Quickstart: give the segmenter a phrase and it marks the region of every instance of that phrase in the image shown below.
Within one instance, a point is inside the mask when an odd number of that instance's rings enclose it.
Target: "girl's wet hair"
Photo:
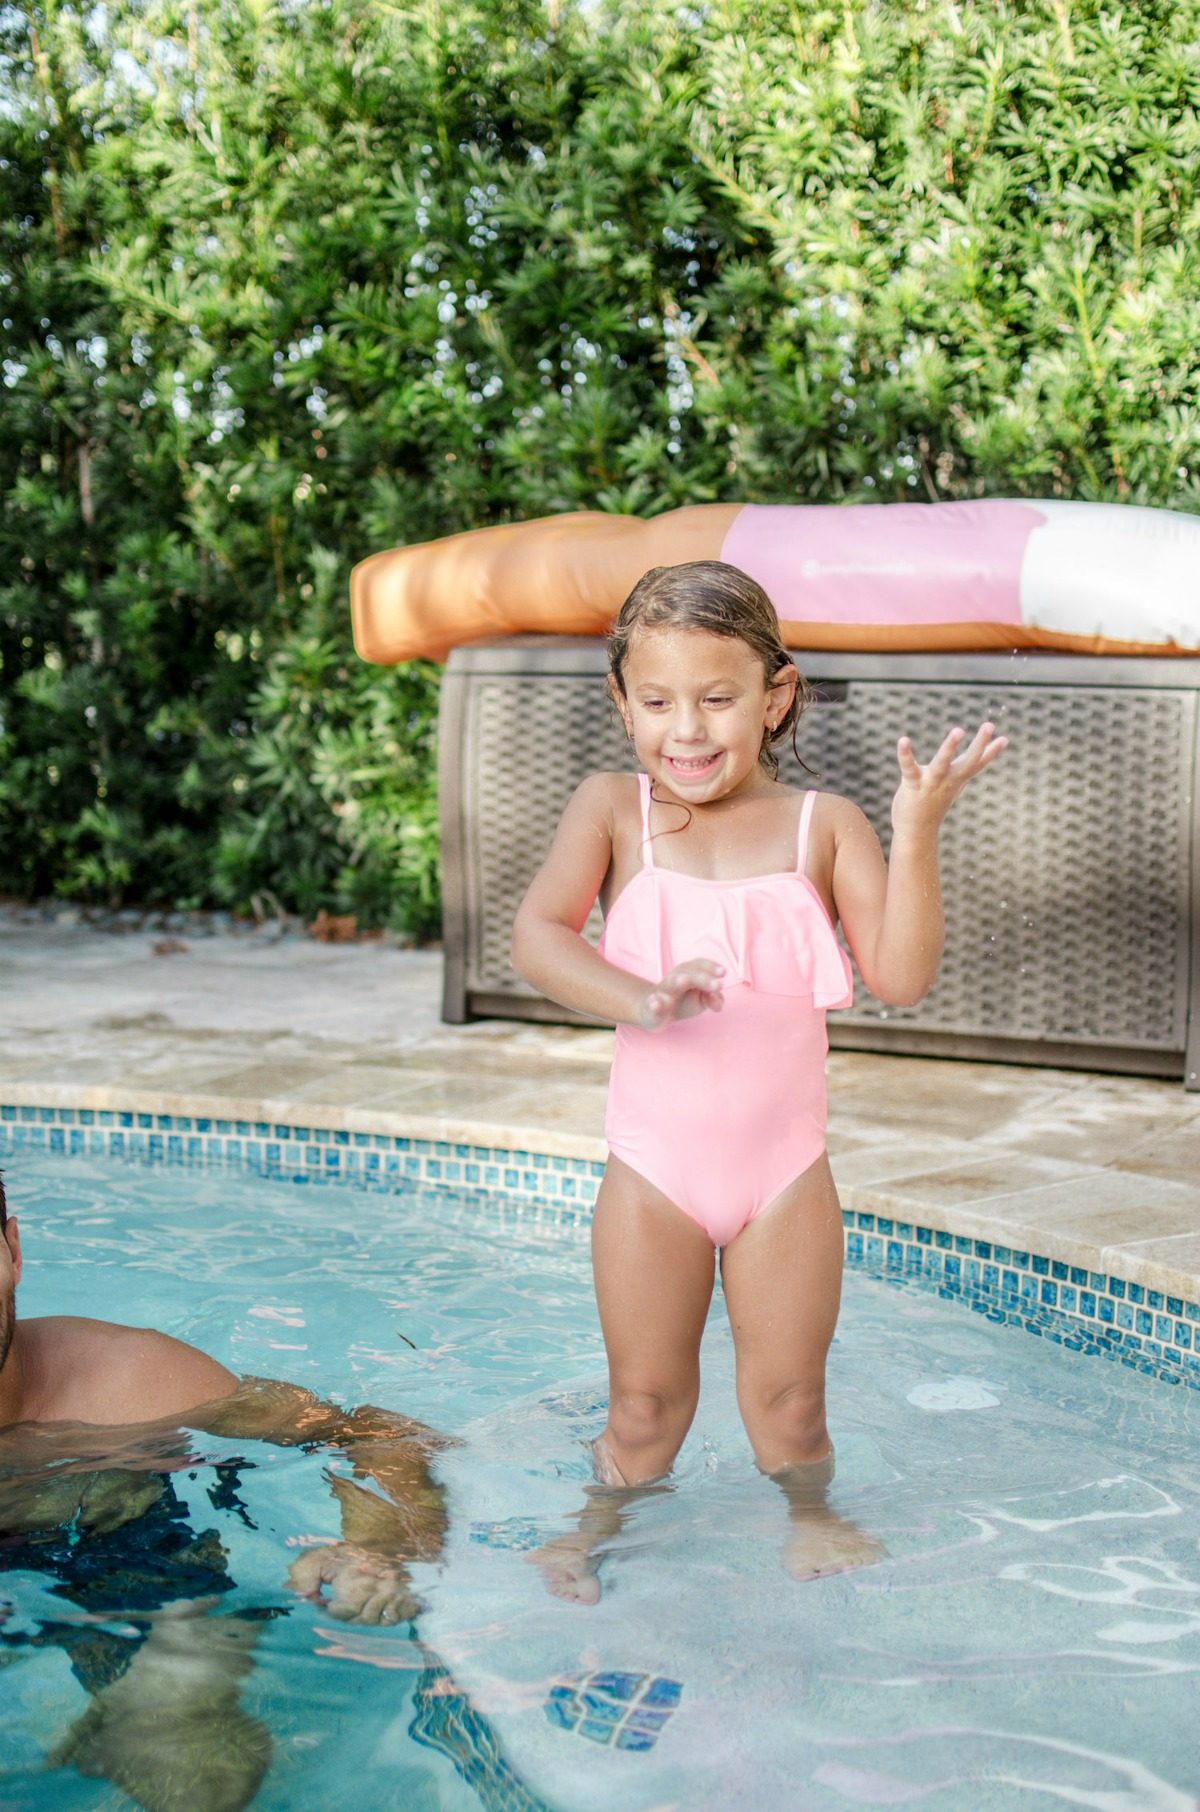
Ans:
[[[774,730],[765,730],[759,761],[774,779],[780,764],[772,746],[790,737],[798,759],[795,738],[796,727],[811,698],[811,691],[782,642],[778,617],[765,590],[738,567],[712,559],[650,569],[637,583],[622,606],[608,640],[609,667],[616,685],[625,697],[624,668],[635,631],[669,626],[694,629],[743,641],[760,661],[768,688],[781,667],[790,666],[797,671],[797,687],[789,709]]]

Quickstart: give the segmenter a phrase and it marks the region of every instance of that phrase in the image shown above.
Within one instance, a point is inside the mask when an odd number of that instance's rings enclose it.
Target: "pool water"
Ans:
[[[230,1169],[195,1171],[18,1153],[5,1167],[27,1259],[18,1312],[95,1314],[159,1327],[201,1346],[238,1371],[293,1379],[342,1404],[378,1402],[463,1437],[439,1462],[452,1519],[443,1557],[412,1570],[426,1609],[411,1629],[344,1625],[286,1590],[285,1568],[305,1543],[338,1532],[324,1455],[195,1435],[192,1462],[171,1474],[179,1525],[222,1545],[225,1576],[205,1615],[213,1641],[250,1631],[235,1703],[270,1745],[256,1807],[315,1811],[352,1795],[356,1811],[663,1812],[670,1806],[788,1812],[899,1804],[974,1812],[1070,1804],[1121,1812],[1183,1812],[1200,1804],[1200,1395],[1000,1327],[915,1285],[851,1274],[830,1368],[830,1417],[840,1459],[831,1504],[887,1550],[875,1567],[797,1584],[780,1565],[788,1526],[782,1494],[755,1471],[734,1409],[731,1338],[719,1296],[706,1329],[701,1407],[670,1488],[634,1508],[603,1561],[599,1605],[566,1605],[548,1595],[528,1553],[569,1526],[589,1476],[586,1443],[604,1423],[605,1371],[583,1230],[530,1219],[509,1205],[278,1182]],[[0,1741],[0,1804],[41,1809],[129,1805],[116,1788],[45,1760],[90,1705],[70,1658],[78,1638],[133,1643],[137,1604],[81,1608],[68,1539],[43,1556],[24,1548],[0,1579],[0,1654],[7,1709]]]

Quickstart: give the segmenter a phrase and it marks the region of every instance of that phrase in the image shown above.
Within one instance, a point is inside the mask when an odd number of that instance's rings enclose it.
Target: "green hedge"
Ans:
[[[0,892],[241,909],[258,893],[308,915],[323,907],[425,935],[438,923],[432,759],[436,669],[370,670],[348,640],[347,572],[368,551],[484,523],[587,506],[646,514],[694,501],[1057,495],[1197,508],[1199,0],[1109,10],[1085,0],[975,7],[938,0],[605,5],[486,0],[273,5],[270,0],[117,1],[105,10],[44,3],[0,15],[0,267],[0,832],[5,859]]]

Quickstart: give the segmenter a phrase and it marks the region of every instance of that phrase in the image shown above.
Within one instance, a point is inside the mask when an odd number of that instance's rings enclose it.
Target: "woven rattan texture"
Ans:
[[[508,956],[512,922],[523,894],[547,851],[560,816],[576,785],[591,772],[637,767],[602,677],[582,675],[568,678],[519,676],[480,679],[469,688],[463,763],[466,832],[467,988],[472,991],[529,993],[513,972]],[[603,923],[597,906],[589,919],[585,933],[594,943]]]
[[[935,991],[917,1009],[884,1009],[858,985],[851,1018],[867,1024],[886,1019],[939,1031],[1178,1051],[1185,1043],[1190,763],[1195,704],[1190,693],[1039,686],[906,685],[854,683],[845,702],[816,705],[803,722],[798,745],[825,787],[860,802],[886,846],[890,838],[890,804],[896,782],[895,741],[901,730],[912,736],[919,758],[927,760],[951,725],[973,727],[990,716],[1011,739],[1010,750],[948,817],[940,839],[948,939]],[[789,761],[783,777],[803,785],[802,770]]]
[[[887,845],[897,733],[907,731],[926,760],[948,727],[992,717],[1011,738],[1011,750],[945,823],[942,844],[948,935],[941,977],[933,994],[915,1010],[884,1009],[860,988],[845,1020],[866,1025],[887,1021],[941,1032],[1179,1052],[1185,1043],[1190,769],[1196,705],[1191,693],[1132,689],[854,681],[842,701],[816,704],[801,724],[800,749],[822,786],[858,800]],[[510,967],[508,945],[513,915],[574,786],[590,771],[636,765],[598,674],[481,677],[470,687],[463,758],[466,827],[467,987],[486,994],[526,994]],[[809,782],[789,755],[781,774],[792,785]],[[598,936],[599,914],[594,912],[587,935]]]

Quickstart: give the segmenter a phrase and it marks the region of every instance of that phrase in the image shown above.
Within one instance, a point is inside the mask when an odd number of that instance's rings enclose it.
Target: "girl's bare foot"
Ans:
[[[661,1479],[632,1487],[627,1484],[601,1437],[591,1445],[597,1484],[586,1489],[584,1506],[576,1518],[576,1527],[527,1556],[528,1560],[539,1568],[550,1592],[565,1601],[583,1604],[596,1604],[602,1594],[598,1571],[604,1548],[620,1531],[633,1504],[643,1496],[653,1495],[664,1488]]]
[[[886,1557],[886,1549],[873,1537],[853,1522],[827,1510],[794,1516],[784,1548],[783,1563],[788,1573],[797,1580],[813,1579],[872,1565]]]
[[[538,1568],[550,1592],[565,1601],[583,1604],[595,1604],[600,1599],[601,1589],[598,1574],[599,1559],[585,1530],[577,1530],[554,1539],[527,1556],[528,1561]]]
[[[772,1475],[787,1499],[791,1526],[783,1553],[784,1568],[797,1580],[818,1578],[874,1564],[887,1556],[884,1546],[852,1520],[836,1513],[827,1500],[834,1473],[834,1457],[832,1451],[818,1461],[788,1465]]]

